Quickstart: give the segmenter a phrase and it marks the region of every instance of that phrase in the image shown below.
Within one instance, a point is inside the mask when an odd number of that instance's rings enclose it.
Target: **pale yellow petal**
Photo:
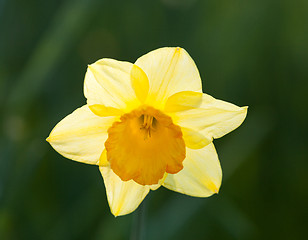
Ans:
[[[247,107],[239,107],[233,104],[224,101],[218,100],[206,94],[203,94],[202,102],[199,108],[197,108],[185,111],[173,113],[173,119],[176,124],[182,127],[190,128],[196,131],[198,131],[209,139],[214,138],[219,138],[228,133],[232,131],[241,125],[245,118],[247,113]]]
[[[89,105],[90,110],[96,115],[101,117],[114,116],[119,116],[123,114],[123,113],[124,112],[119,109],[111,107],[107,107],[103,105],[99,104]]]
[[[139,102],[131,85],[130,74],[133,64],[127,62],[119,61],[111,59],[102,59],[88,66],[87,72],[85,77],[84,88],[84,93],[87,100],[88,105],[100,104],[109,107],[120,109],[127,112],[131,110],[137,106]]]
[[[174,94],[168,98],[165,107],[165,112],[175,112],[187,110],[199,107],[202,102],[202,93],[198,92],[187,91],[183,91]]]
[[[111,211],[114,216],[126,215],[134,211],[139,205],[143,200],[150,190],[149,186],[144,186],[138,184],[132,180],[127,181],[123,181],[112,171],[110,167],[99,167],[104,180],[106,191],[108,201]]]
[[[199,197],[206,197],[210,196],[215,193],[218,193],[221,184],[222,174],[221,168],[217,154],[212,142],[205,147],[197,150],[187,149],[187,156],[183,163],[185,167],[179,173],[175,174],[168,174],[163,184],[167,188],[171,190],[179,192],[187,195]]]
[[[136,95],[140,101],[141,102],[143,103],[145,101],[148,94],[149,88],[149,81],[146,74],[145,73],[141,68],[134,64],[131,71],[131,80],[132,86],[134,90]]]
[[[106,117],[104,118],[96,116],[86,105],[77,109],[58,123],[54,128],[47,139],[47,140],[55,150],[65,157],[77,161],[90,164],[98,164],[99,159],[104,149],[104,144],[108,136],[107,134],[107,130],[116,119],[113,117]]]
[[[145,72],[149,80],[149,92],[147,100],[153,106],[162,110],[165,104],[165,103],[170,96],[178,92],[185,91],[191,91],[202,92],[201,79],[197,68],[194,62],[187,52],[183,49],[178,47],[175,48],[171,47],[165,47],[149,52],[138,59],[135,63],[137,65]]]
[[[199,149],[204,147],[213,141],[211,140],[213,139],[209,139],[200,133],[191,129],[186,128],[182,127],[181,129],[185,143],[186,147],[193,149]]]

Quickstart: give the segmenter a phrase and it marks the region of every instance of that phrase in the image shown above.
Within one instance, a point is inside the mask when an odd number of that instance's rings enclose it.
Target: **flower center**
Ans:
[[[182,170],[183,166],[182,162],[186,158],[185,145],[180,127],[174,124],[171,118],[160,111],[148,106],[144,106],[122,116],[119,122],[115,122],[108,130],[108,138],[105,144],[107,152],[107,158],[113,171],[124,181],[133,180],[142,185],[148,185],[157,184],[163,177],[165,173],[170,173],[174,174]]]
[[[144,139],[145,140],[151,137],[151,131],[155,131],[154,125],[156,125],[156,121],[157,121],[153,116],[144,114],[145,115],[141,115],[140,119],[143,123],[140,128],[140,130],[143,130],[145,134]]]

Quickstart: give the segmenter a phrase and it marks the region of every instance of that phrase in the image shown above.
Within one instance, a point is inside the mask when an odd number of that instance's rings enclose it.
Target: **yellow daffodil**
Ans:
[[[195,63],[184,49],[178,48],[161,48],[153,51],[139,58],[134,64],[110,59],[102,59],[88,66],[84,84],[84,93],[87,100],[87,104],[77,109],[57,124],[47,139],[54,149],[67,158],[89,164],[98,165],[104,180],[110,209],[115,216],[127,214],[135,210],[149,192],[163,186],[171,190],[197,197],[207,197],[218,192],[221,182],[222,174],[220,165],[216,151],[212,142],[214,138],[219,138],[238,127],[246,117],[247,107],[240,107],[214,98],[202,92],[201,80]]]

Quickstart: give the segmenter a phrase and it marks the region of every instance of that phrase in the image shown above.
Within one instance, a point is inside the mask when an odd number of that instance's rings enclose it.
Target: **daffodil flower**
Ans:
[[[218,157],[212,141],[223,136],[238,127],[244,121],[247,111],[247,107],[240,107],[214,98],[202,92],[201,79],[197,68],[193,60],[185,50],[179,47],[173,48],[169,47],[155,50],[139,58],[134,64],[127,62],[110,59],[102,59],[88,66],[84,82],[84,94],[87,99],[87,104],[77,109],[61,121],[55,126],[47,140],[55,150],[67,158],[89,164],[98,165],[104,180],[109,204],[111,211],[115,216],[128,214],[135,210],[149,192],[162,186],[177,192],[197,197],[207,197],[218,192],[221,184],[222,172]]]

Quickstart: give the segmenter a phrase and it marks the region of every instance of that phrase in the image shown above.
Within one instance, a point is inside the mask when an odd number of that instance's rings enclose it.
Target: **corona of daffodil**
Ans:
[[[108,200],[111,211],[115,216],[128,214],[135,210],[149,192],[163,186],[171,190],[197,197],[207,197],[218,192],[221,183],[222,173],[218,157],[212,141],[223,136],[238,127],[246,117],[247,107],[240,107],[214,98],[202,92],[201,81],[198,70],[193,60],[183,48],[161,48],[153,51],[139,58],[134,64],[127,62],[110,59],[102,59],[88,66],[84,82],[84,94],[87,99],[87,104],[77,109],[57,124],[52,131],[47,139],[54,149],[67,158],[89,164],[98,165],[104,180]]]

